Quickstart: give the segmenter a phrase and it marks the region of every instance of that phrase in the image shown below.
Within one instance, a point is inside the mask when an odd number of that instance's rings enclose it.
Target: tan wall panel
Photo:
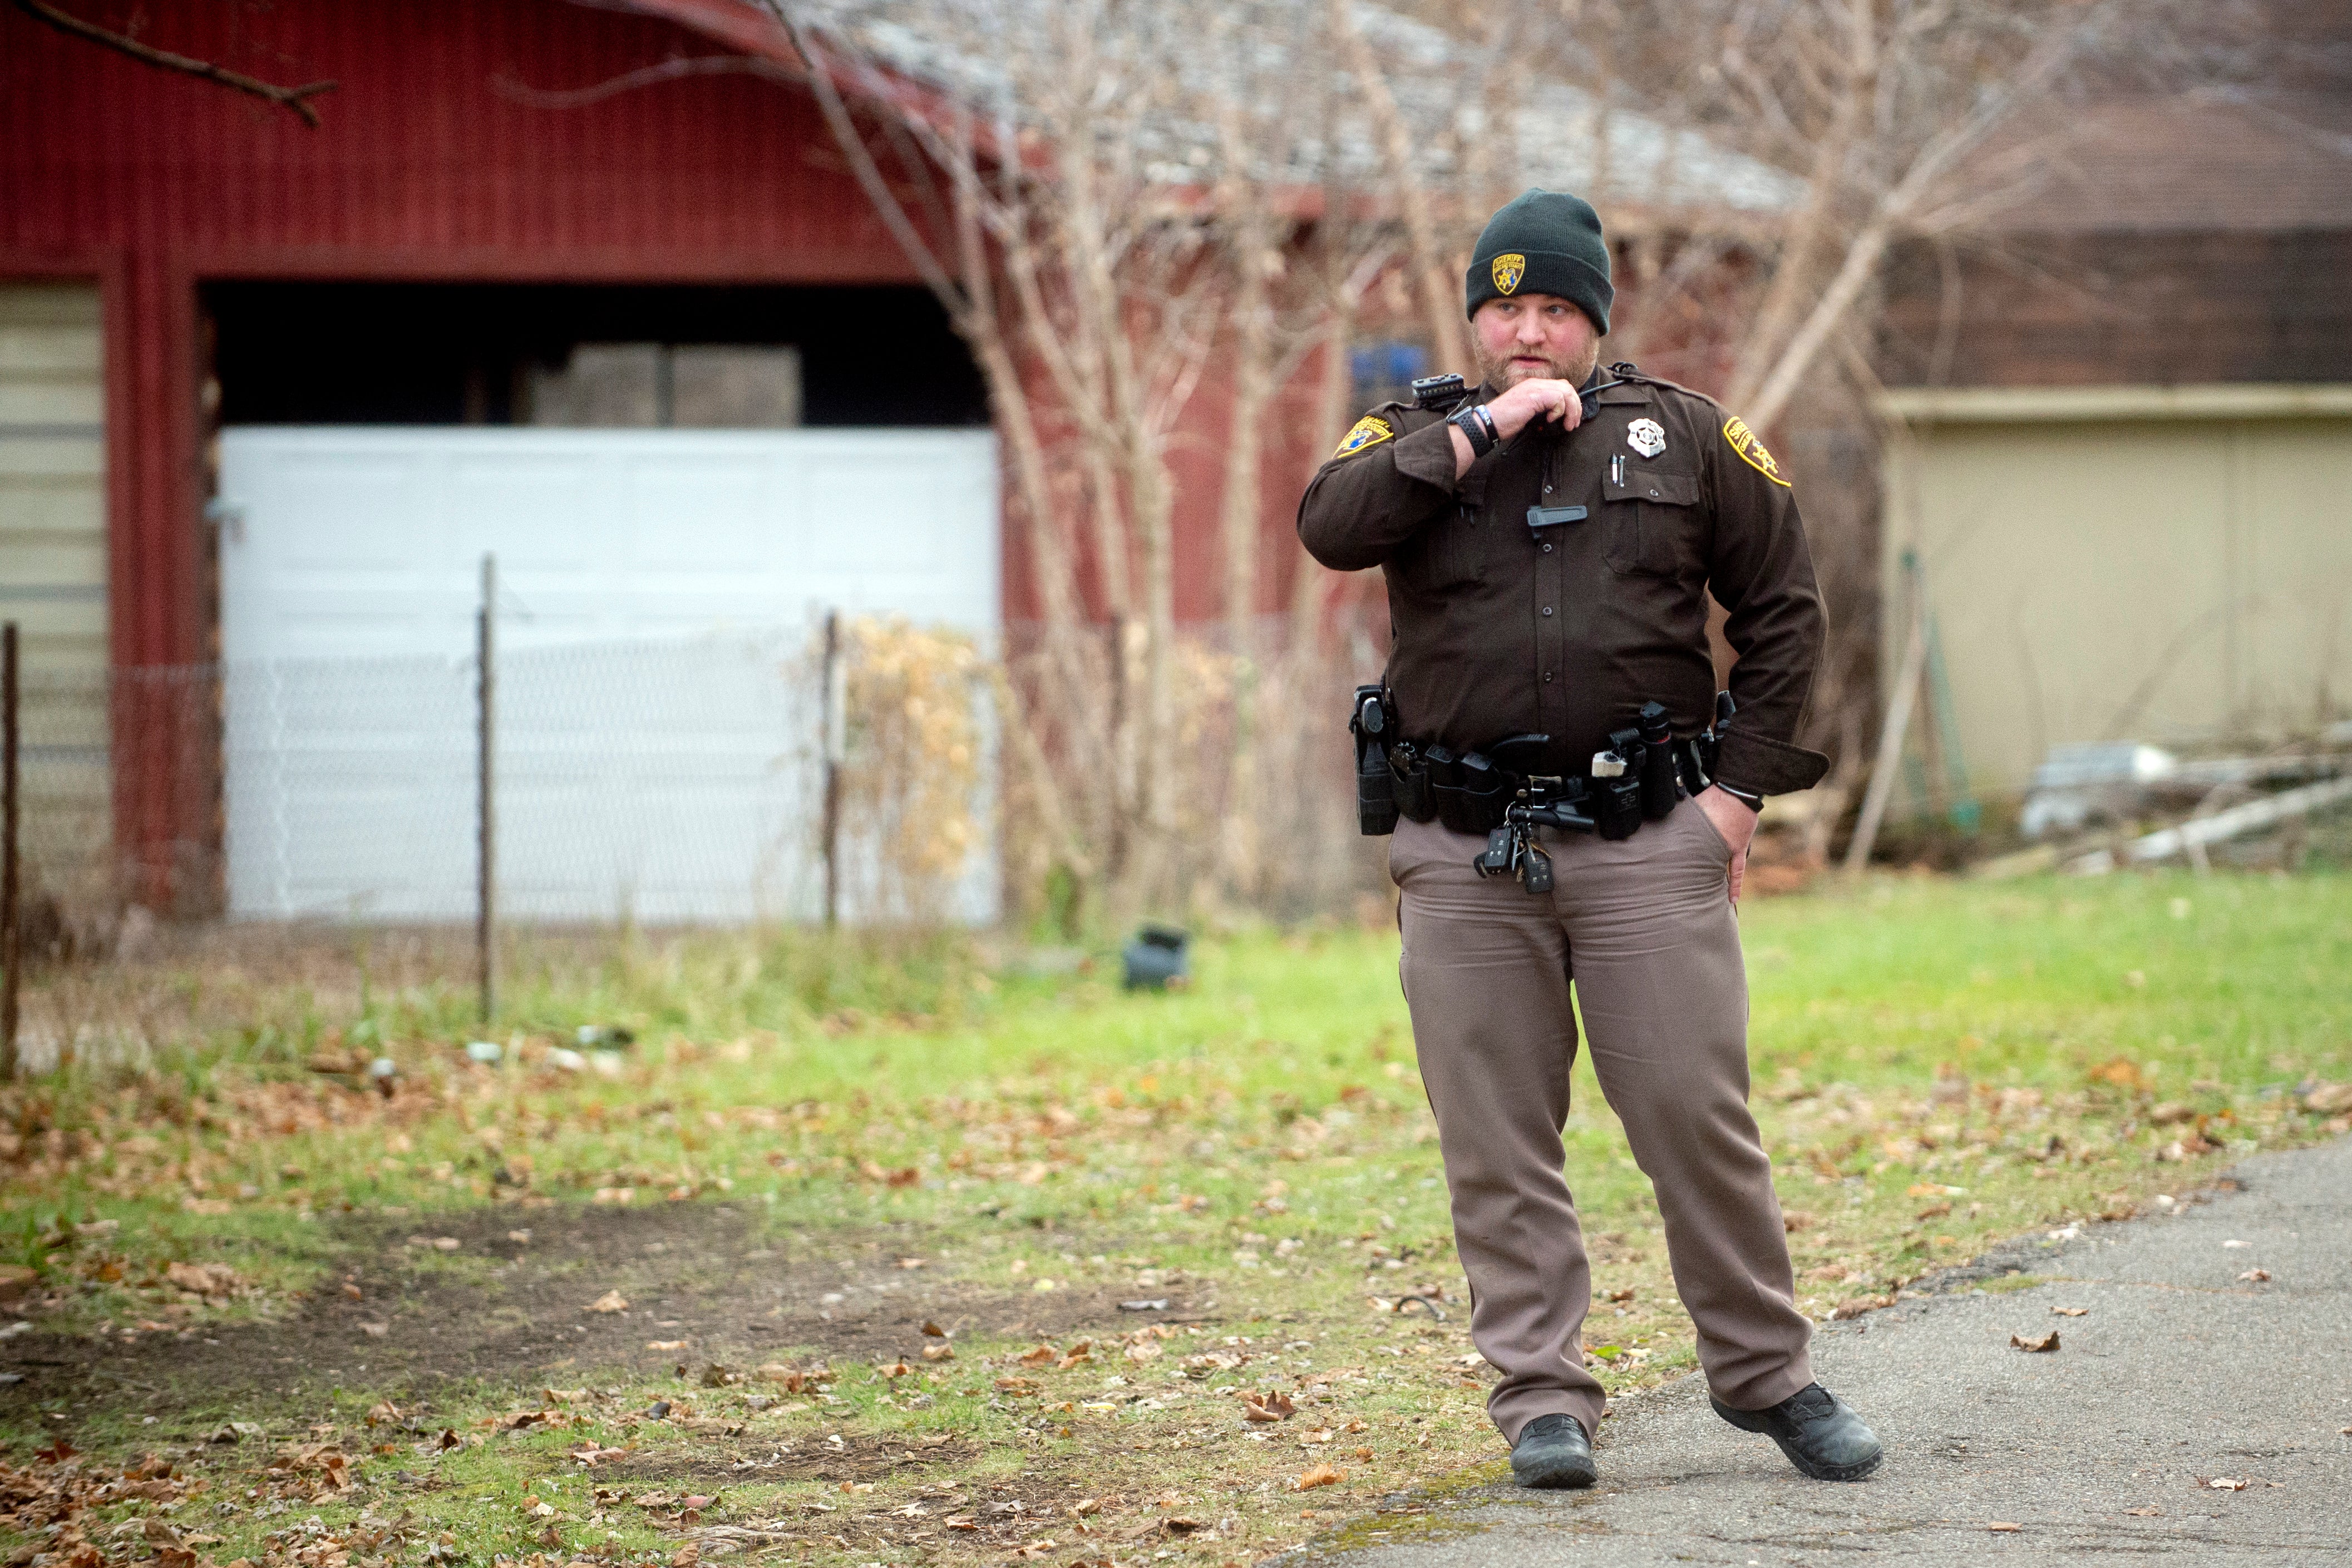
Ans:
[[[1888,465],[1885,670],[1896,669],[1908,628],[1899,561],[1906,540],[1918,542],[1967,770],[1980,792],[2021,790],[2049,745],[2126,738],[2187,746],[2268,738],[2309,728],[2328,701],[2335,715],[2352,710],[2352,419],[2167,419],[1925,425]]]
[[[5,493],[7,516],[0,521],[0,546],[32,540],[95,547],[99,553],[100,582],[103,580],[103,555],[106,529],[103,481],[99,478],[62,480],[27,479],[19,475],[8,483]]]
[[[102,895],[110,833],[108,568],[101,338],[97,289],[86,284],[0,285],[0,616],[17,621],[23,636],[26,842],[37,883],[79,900]]]
[[[0,426],[0,484],[61,483],[103,480],[103,441],[96,431],[65,437],[46,433],[55,426],[37,419]],[[22,434],[29,429],[39,434]]]
[[[95,330],[100,323],[100,296],[94,283],[61,279],[58,281],[15,283],[0,286],[0,329],[49,326],[76,326]]]
[[[1917,537],[1968,773],[1980,789],[2020,785],[2052,742],[2104,738],[2114,726],[2186,734],[2209,722],[2223,705],[2225,687],[2215,656],[2221,643],[2224,455],[2221,442],[2129,427],[1992,426],[1935,431],[1918,452]],[[2123,711],[2137,695],[2143,719],[2133,725]]]
[[[85,379],[98,375],[102,360],[102,347],[95,321],[85,324],[51,323],[24,324],[6,321],[5,310],[0,310],[0,374],[13,377],[47,377],[66,380]]]
[[[2240,547],[2241,574],[2251,605],[2243,628],[2238,699],[2242,722],[2256,734],[2298,733],[2352,711],[2352,421],[2312,420],[2241,426],[2245,530]]]
[[[0,380],[0,424],[17,425],[49,423],[96,429],[103,420],[103,393],[94,379],[68,384],[26,377],[16,382]]]

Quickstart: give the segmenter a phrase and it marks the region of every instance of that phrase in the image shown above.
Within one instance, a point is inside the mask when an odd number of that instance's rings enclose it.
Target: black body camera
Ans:
[[[1415,405],[1419,409],[1450,411],[1466,396],[1467,387],[1465,379],[1457,374],[1449,373],[1413,380],[1410,384]]]

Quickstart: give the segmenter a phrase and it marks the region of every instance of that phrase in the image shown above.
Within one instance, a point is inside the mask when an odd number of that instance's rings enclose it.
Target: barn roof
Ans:
[[[1519,86],[1517,107],[1496,121],[1461,79],[1486,76],[1492,63],[1473,45],[1366,0],[1349,0],[1349,15],[1375,55],[1413,142],[1417,177],[1433,189],[1482,183],[1573,190],[1605,208],[1711,209],[1758,215],[1786,210],[1801,196],[1801,182],[1781,170],[1568,82],[1544,79]],[[1323,0],[1262,0],[1219,13],[1223,39],[1204,39],[1190,8],[1143,6],[1129,13],[1144,29],[1140,47],[1177,77],[1168,104],[1147,118],[1149,173],[1172,184],[1198,184],[1217,161],[1218,127],[1184,106],[1214,100],[1237,86],[1258,124],[1280,127],[1277,137],[1258,142],[1259,176],[1277,184],[1378,186],[1382,175],[1375,132],[1352,79],[1326,38]],[[801,0],[812,29],[849,40],[898,79],[982,105],[1003,99],[1015,74],[1009,39],[1048,32],[1056,0]],[[624,8],[663,16],[742,53],[800,66],[784,29],[753,0],[619,0]],[[1484,166],[1465,168],[1454,150],[1486,136],[1494,143]]]
[[[2085,106],[2055,131],[2019,137],[1986,152],[1975,174],[1983,188],[2018,185],[2018,198],[1992,215],[1991,226],[2007,232],[2276,232],[2352,229],[2352,101],[2338,94],[2238,91],[2214,88],[2189,95],[2121,98]]]

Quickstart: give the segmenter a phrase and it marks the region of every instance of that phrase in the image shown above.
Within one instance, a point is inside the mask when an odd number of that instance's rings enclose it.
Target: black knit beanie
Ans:
[[[1465,280],[1467,312],[1473,316],[1486,300],[1524,292],[1553,295],[1573,301],[1590,316],[1602,336],[1609,331],[1609,309],[1613,298],[1609,255],[1597,213],[1590,204],[1572,195],[1531,189],[1496,212],[1481,234]]]

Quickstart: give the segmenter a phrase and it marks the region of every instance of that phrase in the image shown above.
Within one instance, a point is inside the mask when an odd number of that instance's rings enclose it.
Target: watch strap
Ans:
[[[1499,437],[1492,417],[1482,405],[1471,405],[1450,416],[1447,422],[1462,431],[1470,445],[1474,458],[1482,458],[1495,449],[1499,443]]]

